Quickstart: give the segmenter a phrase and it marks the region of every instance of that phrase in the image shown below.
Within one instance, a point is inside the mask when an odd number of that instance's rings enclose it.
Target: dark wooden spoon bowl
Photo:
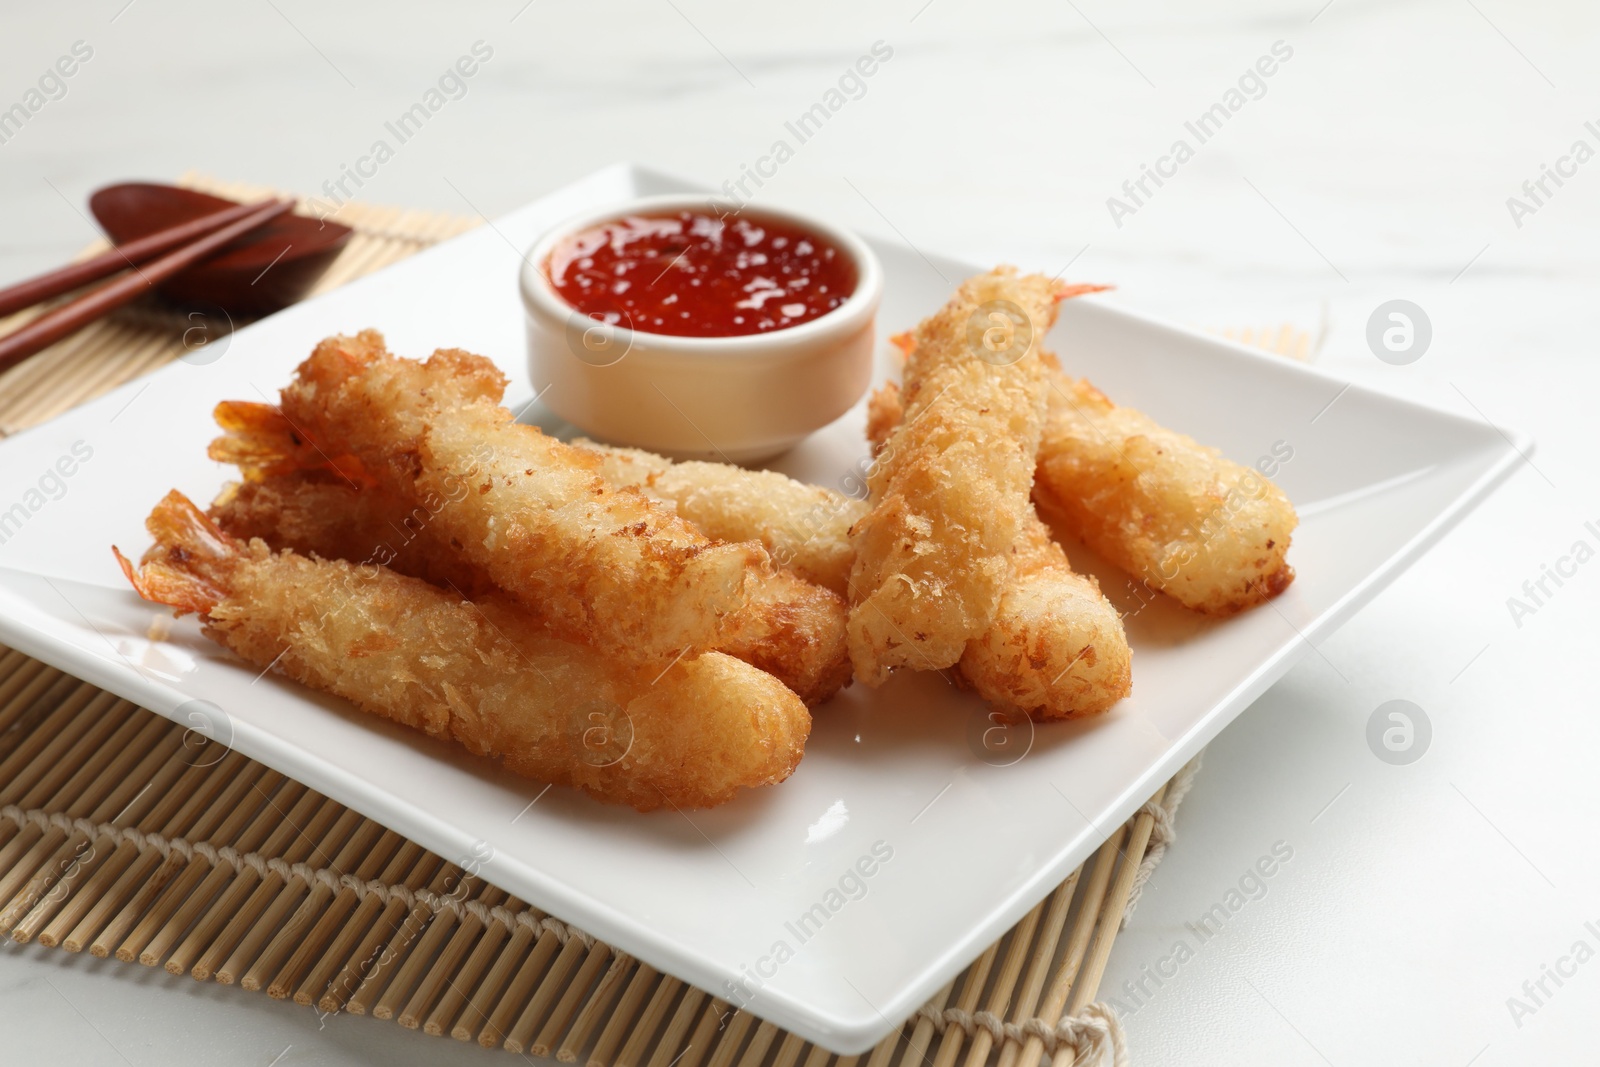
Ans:
[[[215,305],[237,315],[256,316],[277,311],[303,298],[348,242],[353,230],[346,226],[287,213],[228,246],[214,256],[184,270],[157,286],[158,291],[174,302],[191,305]],[[122,183],[99,189],[88,201],[94,216],[113,243],[121,244],[156,231],[233,206],[236,202],[188,189],[156,183]]]

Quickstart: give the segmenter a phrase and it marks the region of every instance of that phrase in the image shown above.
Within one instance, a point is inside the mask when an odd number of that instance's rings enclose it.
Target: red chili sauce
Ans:
[[[841,306],[855,290],[858,274],[849,256],[821,235],[790,223],[764,218],[727,217],[689,210],[631,216],[587,228],[560,241],[544,266],[552,285],[570,305],[599,321],[639,331],[690,337],[726,337],[771,332],[811,321]]]

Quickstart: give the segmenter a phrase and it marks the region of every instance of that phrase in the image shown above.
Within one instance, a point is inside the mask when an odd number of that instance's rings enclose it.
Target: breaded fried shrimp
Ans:
[[[1293,581],[1293,571],[1285,558],[1298,517],[1286,496],[1269,479],[1131,408],[1118,406],[1086,381],[1073,379],[1051,366],[1048,415],[1041,443],[1035,495],[1042,509],[1070,533],[1133,576],[1192,609],[1216,616],[1231,615],[1277,596]]]
[[[850,580],[849,648],[857,678],[876,687],[894,668],[941,669],[957,663],[968,642],[986,632],[993,619],[1009,576],[1011,550],[1027,517],[1045,401],[1039,346],[1055,315],[1057,285],[1043,276],[1020,276],[1010,267],[967,280],[944,308],[918,327],[904,376],[905,418],[893,430],[869,477],[871,511],[851,529],[856,558]]]
[[[347,699],[367,711],[500,760],[516,774],[580,788],[599,799],[647,810],[660,806],[707,807],[730,800],[739,790],[782,781],[798,764],[811,721],[802,702],[772,677],[730,656],[714,652],[683,658],[662,672],[655,665],[629,664],[583,645],[555,638],[502,595],[472,601],[382,568],[273,552],[262,541],[240,542],[221,531],[176,491],[160,502],[146,523],[156,543],[138,568],[116,554],[139,595],[203,617],[206,633],[250,663]]]
[[[1150,587],[1168,595],[1190,609],[1223,618],[1277,597],[1294,579],[1286,556],[1298,519],[1285,494],[1266,478],[1131,408],[1116,405],[1089,382],[1064,374],[1055,355],[1044,351],[1047,410],[1041,435],[1034,489],[1035,504],[1061,527]],[[869,403],[869,438],[881,439],[879,426],[900,416],[897,394],[877,394]],[[907,332],[892,339],[908,356],[916,347],[916,338]],[[1100,288],[1079,286],[1064,295]]]
[[[515,421],[498,402],[505,380],[488,360],[457,350],[441,350],[424,362],[398,358],[385,351],[381,336],[369,330],[356,337],[332,338],[320,343],[282,395],[282,412],[292,426],[328,456],[354,456],[374,481],[412,507],[426,500],[443,501],[433,521],[469,562],[482,569],[499,587],[534,610],[561,634],[634,659],[669,658],[683,651],[714,648],[723,618],[743,603],[745,574],[768,563],[760,545],[715,543],[685,521],[636,491],[612,489],[599,474],[599,460]]]

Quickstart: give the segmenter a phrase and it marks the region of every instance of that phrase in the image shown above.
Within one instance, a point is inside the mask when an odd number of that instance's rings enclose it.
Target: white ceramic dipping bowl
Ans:
[[[847,412],[869,386],[873,363],[874,319],[883,295],[882,266],[864,242],[847,230],[806,214],[773,208],[742,207],[701,195],[639,197],[572,218],[546,232],[527,254],[520,276],[532,380],[549,409],[597,439],[685,458],[754,462],[774,457]],[[764,333],[726,337],[674,336],[603,324],[566,303],[546,274],[551,250],[568,235],[630,215],[688,210],[736,215],[750,221],[773,219],[813,231],[854,261],[858,285],[843,305],[809,322]]]

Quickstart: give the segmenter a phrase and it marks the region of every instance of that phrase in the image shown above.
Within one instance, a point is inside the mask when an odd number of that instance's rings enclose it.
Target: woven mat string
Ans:
[[[1020,1022],[1004,1022],[991,1011],[969,1012],[959,1008],[922,1008],[916,1017],[930,1022],[940,1034],[952,1026],[964,1031],[970,1039],[981,1031],[988,1034],[997,1048],[1008,1041],[1020,1044],[1031,1038],[1038,1038],[1046,1055],[1053,1057],[1058,1050],[1070,1048],[1074,1053],[1075,1062],[1091,1067],[1100,1067],[1108,1062],[1114,1067],[1127,1067],[1129,1061],[1124,1030],[1119,1018],[1110,1006],[1102,1002],[1094,1002],[1084,1007],[1080,1015],[1065,1018],[1053,1024],[1036,1016]]]
[[[287,882],[298,876],[306,885],[321,885],[331,890],[349,888],[361,899],[376,895],[386,903],[396,899],[411,909],[420,906],[436,914],[448,912],[458,920],[469,915],[486,927],[498,921],[507,928],[526,927],[540,934],[549,933],[562,945],[574,939],[592,950],[597,940],[588,933],[532,908],[513,912],[502,905],[491,907],[478,900],[435,893],[429,890],[385,883],[375,879],[365,880],[338,871],[251,852],[241,853],[230,847],[166,837],[158,833],[84,819],[41,809],[26,809],[10,804],[0,807],[0,815],[20,828],[31,826],[42,832],[50,828],[80,835],[89,840],[128,843],[141,852],[155,852],[168,859],[174,852],[190,862],[197,854],[213,866],[226,866],[236,870],[248,868],[264,878],[269,872]]]

